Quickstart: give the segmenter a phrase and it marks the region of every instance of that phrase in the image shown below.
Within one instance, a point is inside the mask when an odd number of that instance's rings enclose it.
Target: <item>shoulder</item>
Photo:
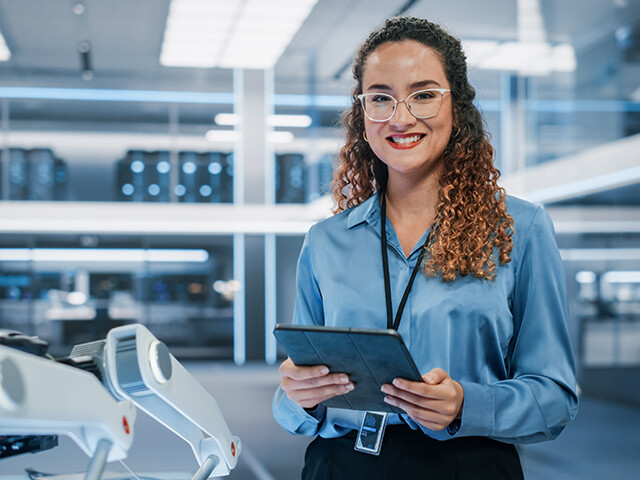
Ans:
[[[520,198],[507,195],[505,201],[507,212],[513,219],[513,236],[514,242],[519,241],[521,242],[532,235],[537,235],[543,233],[548,235],[555,236],[555,230],[550,216],[542,207]]]
[[[323,220],[313,225],[307,235],[310,238],[331,238],[340,237],[346,235],[348,231],[370,220],[379,214],[376,204],[377,194],[371,197],[358,205],[345,210]]]
[[[514,224],[514,233],[521,235],[525,234],[529,229],[534,221],[543,213],[543,209],[539,206],[523,199],[509,195],[507,195],[505,201],[507,212],[513,220]]]
[[[508,214],[513,218],[513,233],[512,237],[513,243],[512,257],[516,260],[516,264],[520,263],[520,260],[527,250],[557,250],[557,244],[555,238],[555,230],[551,219],[548,213],[540,206],[519,198],[508,195],[505,201]]]
[[[315,239],[335,235],[345,231],[348,229],[348,224],[349,214],[351,209],[335,214],[312,225],[307,234],[307,237]]]

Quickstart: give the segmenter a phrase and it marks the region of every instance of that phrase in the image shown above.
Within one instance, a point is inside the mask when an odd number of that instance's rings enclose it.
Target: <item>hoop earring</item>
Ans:
[[[457,126],[452,129],[452,133],[451,134],[452,138],[457,138],[459,136],[460,132],[461,131],[459,127],[458,128]]]
[[[366,135],[366,131],[363,132],[363,137],[365,141],[365,142],[369,143],[368,139]]]

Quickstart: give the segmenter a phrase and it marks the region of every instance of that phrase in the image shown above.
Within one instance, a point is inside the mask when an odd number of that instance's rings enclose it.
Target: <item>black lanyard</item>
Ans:
[[[421,249],[418,259],[414,268],[407,286],[405,290],[396,314],[394,322],[393,316],[391,294],[387,249],[386,224],[386,196],[384,190],[381,190],[381,248],[385,288],[385,292],[387,319],[387,328],[397,330],[401,320],[403,311],[414,281],[423,259],[426,247],[430,236],[430,232]]]

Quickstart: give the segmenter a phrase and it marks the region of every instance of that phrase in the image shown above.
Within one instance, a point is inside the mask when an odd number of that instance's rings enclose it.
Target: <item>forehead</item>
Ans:
[[[408,85],[412,83],[427,80],[433,80],[443,86],[449,86],[445,75],[443,63],[438,53],[432,48],[412,40],[398,42],[388,42],[381,45],[368,56],[365,62],[363,72],[363,89],[372,84],[387,84],[399,82]]]

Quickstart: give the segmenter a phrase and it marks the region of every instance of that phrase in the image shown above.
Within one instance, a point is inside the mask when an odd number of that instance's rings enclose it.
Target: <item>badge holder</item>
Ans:
[[[373,412],[367,411],[364,415],[363,420],[358,432],[354,449],[358,451],[377,456],[380,452],[387,421],[387,412]]]

